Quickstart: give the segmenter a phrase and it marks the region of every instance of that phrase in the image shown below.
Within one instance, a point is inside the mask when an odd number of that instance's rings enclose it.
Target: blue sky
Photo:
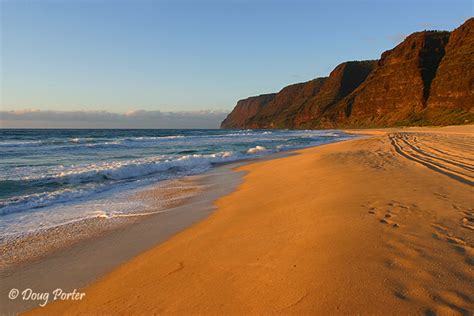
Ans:
[[[425,29],[439,29],[452,30],[473,14],[472,0],[426,1],[194,1],[123,1],[101,0],[15,1],[1,0],[1,111],[29,109],[56,111],[94,111],[125,112],[139,110],[173,112],[211,110],[230,111],[238,99],[253,95],[277,91],[285,85],[327,75],[337,64],[349,60],[376,59],[385,50],[392,48],[408,34]]]

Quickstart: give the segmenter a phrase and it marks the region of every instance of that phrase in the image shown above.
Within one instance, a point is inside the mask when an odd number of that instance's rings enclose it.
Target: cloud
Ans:
[[[104,111],[55,111],[31,109],[24,109],[12,111],[0,111],[0,127],[5,128],[218,128],[222,121],[229,112],[218,110],[184,111],[180,112],[165,112],[157,111],[135,110],[124,113],[119,113]]]

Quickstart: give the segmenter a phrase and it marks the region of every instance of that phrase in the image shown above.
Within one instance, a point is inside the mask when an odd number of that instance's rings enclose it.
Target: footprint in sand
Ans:
[[[397,228],[401,226],[397,223],[395,223],[390,220],[393,216],[390,210],[388,210],[387,213],[383,214],[383,217],[378,219],[379,221],[379,223],[392,226],[393,228]],[[368,211],[368,213],[372,215],[376,215],[382,213],[375,207],[370,207]],[[387,204],[390,205],[394,205],[394,202],[391,202]]]
[[[379,222],[383,224],[390,225],[394,228],[396,228],[400,227],[399,224],[395,223],[392,223],[384,219],[380,219]]]

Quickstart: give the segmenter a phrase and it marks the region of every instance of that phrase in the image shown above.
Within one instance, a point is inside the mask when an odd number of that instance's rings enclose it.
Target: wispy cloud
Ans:
[[[124,113],[119,113],[104,111],[54,111],[31,109],[24,109],[12,111],[0,111],[0,127],[5,128],[217,128],[228,112],[219,110],[186,111],[178,112],[170,112],[135,110]]]

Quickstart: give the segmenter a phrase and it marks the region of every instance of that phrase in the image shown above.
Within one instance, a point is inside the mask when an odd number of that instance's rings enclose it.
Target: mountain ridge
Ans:
[[[353,128],[428,125],[441,125],[474,123],[474,18],[470,18],[462,25],[451,32],[445,31],[425,31],[413,33],[395,47],[382,53],[380,60],[360,61],[350,61],[339,64],[328,76],[287,86],[276,93],[252,97],[239,101],[234,109],[221,124],[221,128]]]

